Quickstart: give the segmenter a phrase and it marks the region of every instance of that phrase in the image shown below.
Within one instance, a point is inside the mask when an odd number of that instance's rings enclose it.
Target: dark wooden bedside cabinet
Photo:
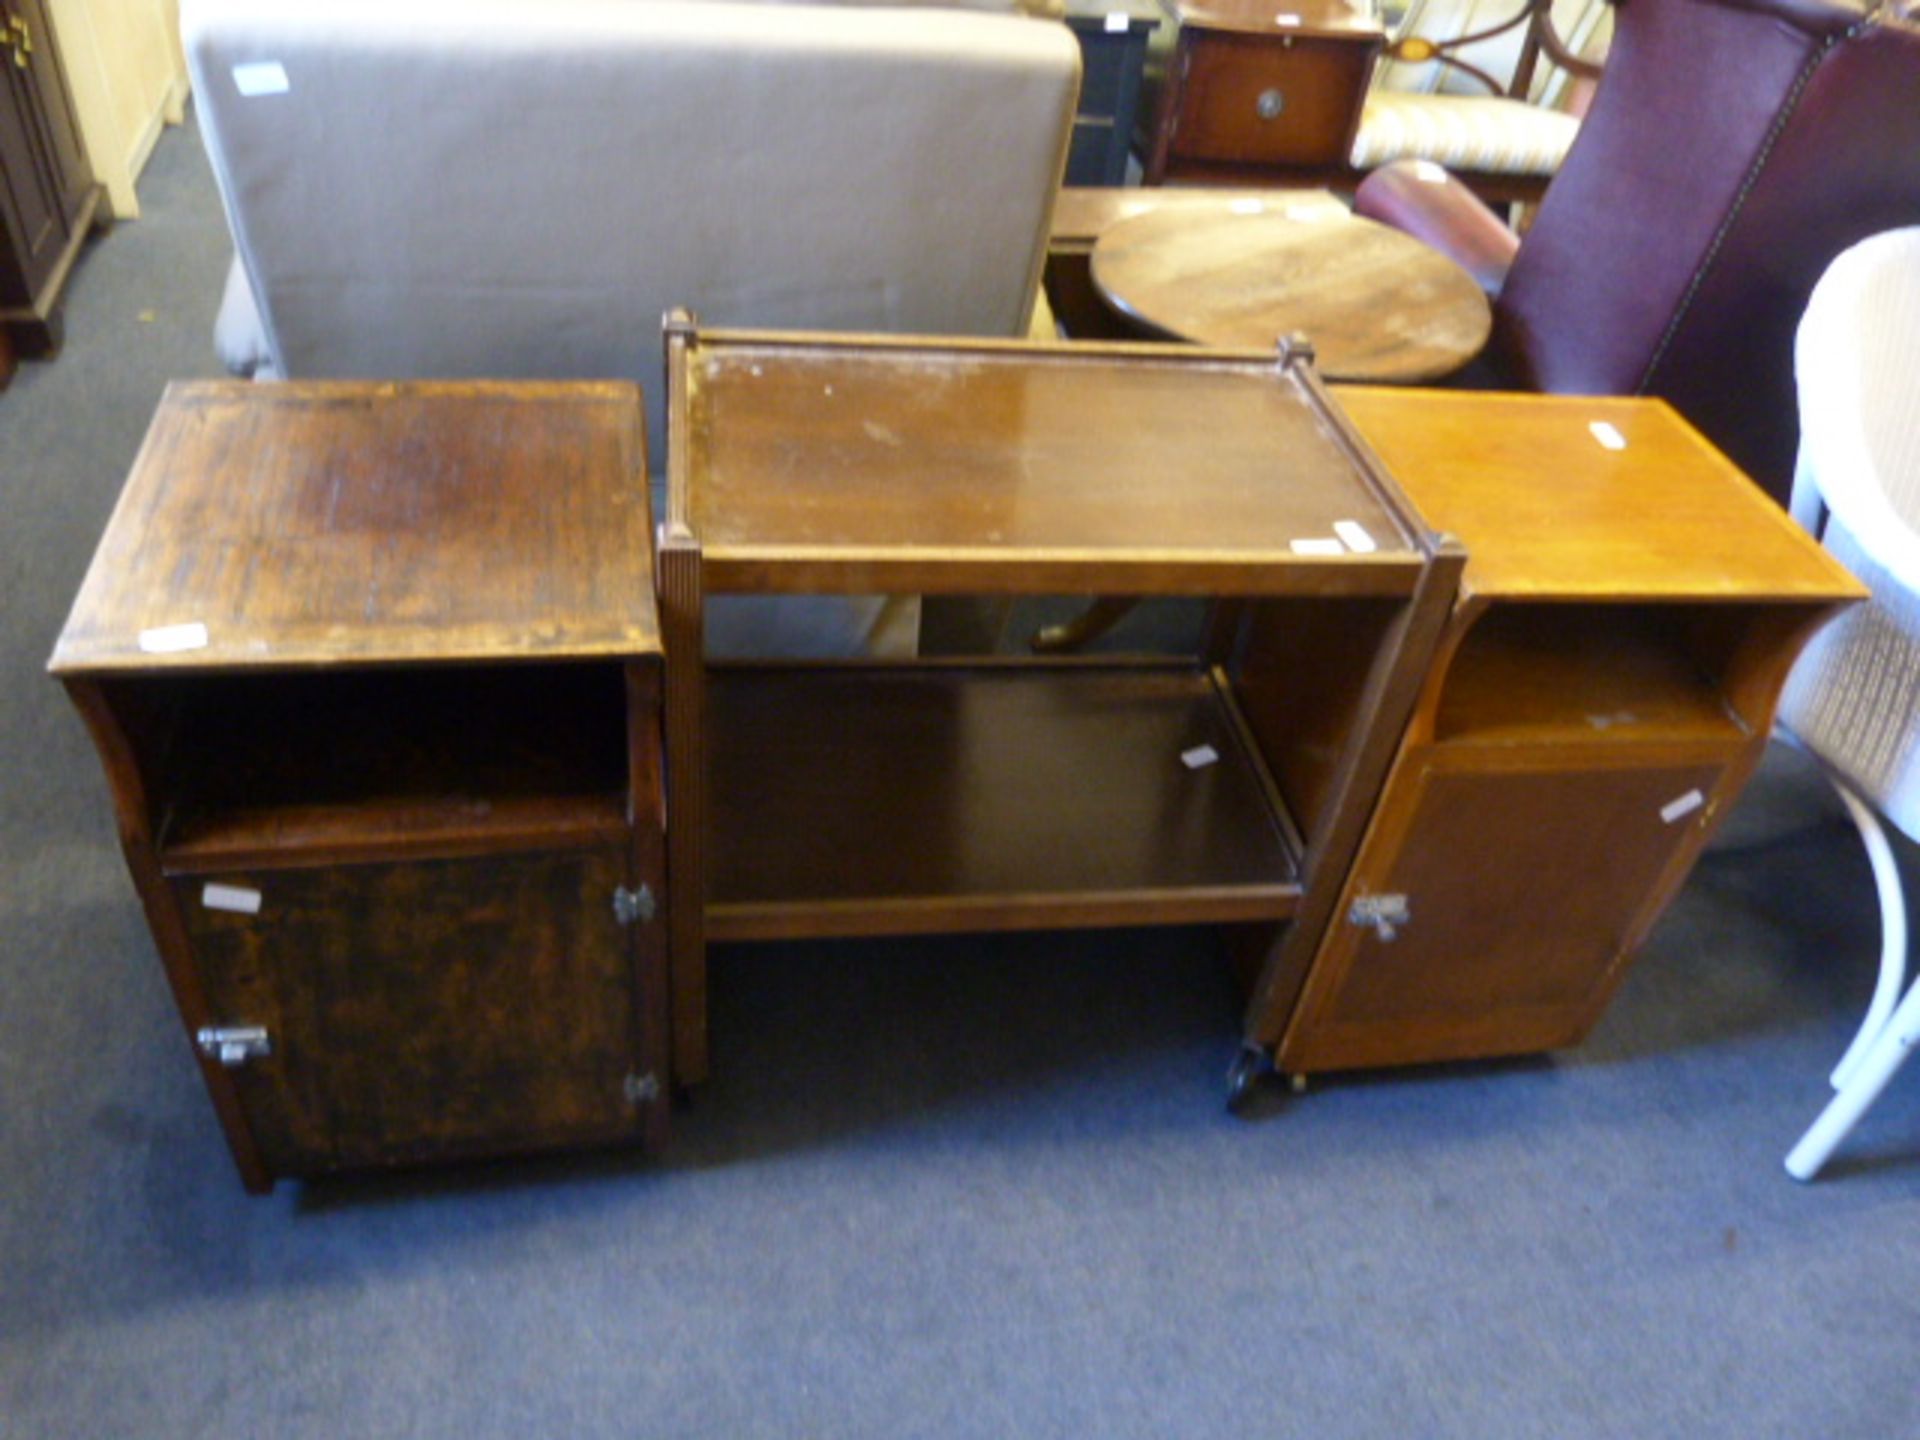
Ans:
[[[279,1176],[627,1139],[663,1144],[668,1100],[662,894],[661,664],[639,391],[629,384],[204,383],[168,388],[51,661],[89,726],[109,777],[125,856],[243,1182],[263,1191]]]
[[[1175,180],[1274,184],[1278,177],[1297,179],[1310,171],[1343,169],[1350,155],[1366,91],[1386,36],[1377,18],[1343,0],[1171,0],[1178,29],[1160,73],[1152,131],[1144,147],[1146,184]]]

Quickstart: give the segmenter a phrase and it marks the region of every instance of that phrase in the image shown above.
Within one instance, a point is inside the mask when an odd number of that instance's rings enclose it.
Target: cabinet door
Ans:
[[[1285,166],[1345,165],[1378,43],[1371,38],[1263,37],[1194,30],[1186,38],[1190,47],[1178,97],[1171,153],[1182,161]]]
[[[26,71],[35,96],[57,208],[68,231],[94,183],[81,138],[78,117],[68,85],[57,36],[45,0],[5,0],[6,5],[25,24],[32,43]]]
[[[664,1105],[659,1068],[647,1057],[630,933],[615,914],[614,891],[629,882],[627,851],[611,847],[567,852],[291,870],[175,881],[210,1011],[219,1026],[264,1026],[271,1053],[237,1062],[231,1073],[268,1169],[280,1174],[601,1141],[640,1132],[649,1106]]]
[[[1280,1048],[1281,1068],[1305,1072],[1538,1052],[1575,1043],[1597,1019],[1625,962],[1700,842],[1722,763],[1569,766],[1545,755],[1531,768],[1478,766],[1428,752],[1403,757]],[[1404,896],[1408,918],[1386,930],[1354,921],[1355,901]]]
[[[0,308],[26,308],[56,263],[66,238],[56,178],[47,162],[42,128],[36,113],[37,95],[27,72],[15,66],[10,48],[0,48]],[[5,13],[0,11],[0,25],[5,25]]]

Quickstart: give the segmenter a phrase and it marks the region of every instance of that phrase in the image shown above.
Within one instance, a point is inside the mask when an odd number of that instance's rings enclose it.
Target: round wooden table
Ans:
[[[1231,201],[1203,209],[1185,206],[1125,219],[1101,233],[1093,249],[1090,273],[1109,305],[1153,335],[1226,348],[1270,348],[1282,336],[1303,335],[1313,344],[1320,373],[1343,380],[1413,382],[1438,379],[1466,365],[1486,343],[1492,323],[1488,299],[1468,273],[1436,250],[1387,227],[1353,216],[1331,198],[1294,203]]]

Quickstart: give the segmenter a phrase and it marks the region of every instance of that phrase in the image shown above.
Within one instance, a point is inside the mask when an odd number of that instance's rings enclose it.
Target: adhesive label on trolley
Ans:
[[[203,887],[202,900],[203,906],[207,909],[251,915],[260,913],[262,903],[262,892],[254,888],[215,883],[209,883]]]
[[[1340,556],[1346,553],[1346,545],[1338,537],[1309,537],[1293,539],[1290,543],[1290,549],[1295,554],[1306,556]]]
[[[1686,792],[1661,808],[1660,815],[1665,823],[1672,824],[1699,809],[1705,804],[1705,798],[1698,788]]]
[[[1334,523],[1333,528],[1340,539],[1352,552],[1364,554],[1375,552],[1379,547],[1368,531],[1359,522],[1351,520],[1341,520]]]
[[[1216,763],[1220,757],[1216,749],[1210,745],[1204,744],[1182,752],[1181,760],[1188,769],[1199,769]]]
[[[1123,11],[1110,11],[1104,17],[1104,28],[1107,33],[1124,33],[1129,29],[1130,21],[1129,15]]]

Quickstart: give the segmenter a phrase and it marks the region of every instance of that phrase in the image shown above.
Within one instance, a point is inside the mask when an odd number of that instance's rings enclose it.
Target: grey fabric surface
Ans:
[[[665,441],[661,316],[685,306],[710,325],[1022,336],[1028,323],[1077,95],[1080,55],[1065,28],[1002,14],[823,6],[484,0],[283,0],[187,0],[181,27],[215,169],[272,361],[285,376],[630,378],[646,387],[650,465],[659,474]],[[264,65],[278,78],[264,93],[241,79]]]
[[[1884,1437],[1920,1434],[1920,1082],[1897,1082],[1818,1185],[1797,1187],[1780,1170],[1867,998],[1876,943],[1866,865],[1801,761],[1778,753],[1680,898],[1591,1042],[1555,1059],[1357,1078],[1262,1102],[1248,1123],[1221,1113],[1222,1074],[1237,1037],[1234,998],[1209,937],[1192,931],[728,949],[715,956],[715,1074],[663,1163],[601,1155],[242,1195],[234,1179],[114,844],[105,791],[80,724],[40,669],[164,381],[218,370],[207,336],[228,255],[217,203],[194,137],[167,134],[140,189],[147,216],[92,247],[73,278],[67,354],[0,393],[5,762],[0,783],[0,1436],[647,1436]]]

